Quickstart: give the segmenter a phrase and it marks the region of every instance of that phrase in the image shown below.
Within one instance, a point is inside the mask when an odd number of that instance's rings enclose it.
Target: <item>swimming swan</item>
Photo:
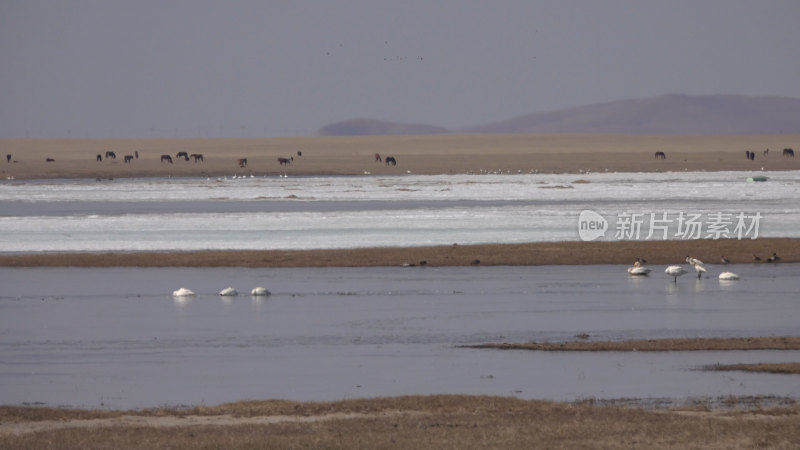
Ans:
[[[192,291],[186,288],[179,288],[178,290],[174,291],[172,295],[176,297],[180,297],[195,296],[196,294]]]
[[[267,296],[271,295],[270,290],[269,292],[266,288],[258,286],[252,289],[251,294],[253,296]]]
[[[229,286],[221,291],[219,294],[221,296],[237,296],[238,292],[233,288]]]
[[[732,280],[739,280],[739,276],[737,274],[730,272],[721,272],[719,276],[719,280],[727,281]]]
[[[633,267],[629,267],[627,270],[630,275],[640,276],[643,275],[648,275],[651,271],[652,270],[648,268],[643,266],[635,266]]]

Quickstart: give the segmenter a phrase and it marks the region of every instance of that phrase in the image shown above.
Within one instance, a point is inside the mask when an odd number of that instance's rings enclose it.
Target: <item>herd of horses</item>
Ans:
[[[784,148],[782,154],[783,157],[793,157],[795,156],[793,148]],[[755,160],[756,152],[751,151],[747,150],[746,153],[746,159],[751,160]],[[655,151],[655,159],[666,159],[666,154],[662,151]],[[763,151],[763,157],[768,157],[769,149]]]

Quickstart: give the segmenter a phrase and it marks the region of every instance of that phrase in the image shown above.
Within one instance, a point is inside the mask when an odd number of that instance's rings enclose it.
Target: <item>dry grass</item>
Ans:
[[[566,351],[651,351],[712,351],[735,350],[800,350],[800,337],[786,336],[776,337],[720,338],[692,338],[610,341],[593,341],[585,340],[562,342],[498,343],[479,344],[463,346],[469,348],[485,348],[507,350]]]
[[[800,409],[795,405],[773,409],[725,410],[645,410],[640,408],[545,402],[481,396],[412,396],[326,403],[297,403],[281,401],[247,402],[183,411],[151,411],[127,414],[170,422],[133,425],[106,423],[85,428],[70,422],[62,423],[60,428],[31,432],[6,432],[0,435],[0,448],[116,448],[120,449],[205,448],[582,448],[780,448],[796,448],[800,443]],[[269,417],[277,414],[286,415],[282,421],[253,424],[253,417]],[[193,417],[206,417],[206,421],[198,425],[191,425]],[[40,420],[49,420],[45,412]]]
[[[720,255],[725,255],[734,263],[752,263],[752,254],[770,255],[775,251],[781,255],[781,263],[800,262],[800,239],[790,238],[738,239],[676,241],[562,242],[542,242],[522,244],[495,244],[418,247],[366,248],[330,250],[203,251],[199,252],[147,253],[108,253],[0,254],[0,266],[22,267],[27,266],[70,266],[93,267],[127,266],[150,267],[338,267],[398,266],[426,261],[427,266],[465,266],[478,259],[482,265],[632,264],[636,257],[643,257],[651,264],[664,264],[683,263],[686,255],[690,254],[709,263],[719,260]],[[666,276],[654,272],[651,276]]]

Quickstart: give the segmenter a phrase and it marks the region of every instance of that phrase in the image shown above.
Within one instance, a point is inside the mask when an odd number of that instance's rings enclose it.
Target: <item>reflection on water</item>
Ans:
[[[736,266],[742,280],[720,283],[712,266],[708,278],[681,277],[676,284],[656,265],[648,277],[628,277],[624,266],[542,267],[243,269],[239,268],[167,269],[0,268],[0,403],[44,402],[49,405],[131,408],[181,404],[210,404],[252,398],[286,398],[300,400],[334,400],[349,397],[439,393],[487,394],[563,400],[586,398],[723,396],[728,395],[797,395],[797,379],[776,375],[695,371],[704,364],[797,361],[800,352],[576,353],[504,352],[458,348],[460,344],[572,339],[586,333],[592,340],[765,335],[797,335],[799,264]],[[265,286],[274,294],[269,297],[221,297],[220,288],[231,285],[244,292],[255,286]],[[169,294],[181,285],[194,290],[197,297],[173,297]]]

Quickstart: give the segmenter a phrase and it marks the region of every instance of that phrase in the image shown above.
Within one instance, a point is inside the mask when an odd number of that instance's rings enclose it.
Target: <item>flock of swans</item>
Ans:
[[[626,269],[630,275],[639,276],[648,275],[652,270],[642,265],[647,261],[637,257],[633,266]],[[700,279],[704,273],[708,273],[702,260],[687,256],[685,261],[694,268],[697,274],[697,278]],[[670,265],[665,269],[665,273],[669,276],[674,278],[674,282],[677,283],[677,278],[689,272],[682,265]],[[738,280],[739,276],[733,272],[725,271],[719,274],[719,279],[725,281]]]
[[[637,257],[633,266],[627,269],[628,273],[633,276],[643,276],[647,275],[651,272],[650,268],[644,266],[645,260]],[[669,276],[674,278],[674,282],[677,283],[677,278],[689,272],[682,265],[670,265],[665,269],[665,273]],[[702,274],[707,273],[704,263],[700,260],[687,255],[686,262],[693,267],[697,274],[698,279],[702,278]],[[194,292],[186,288],[180,288],[172,293],[173,297],[186,297],[197,296]],[[250,293],[251,296],[267,296],[272,295],[265,287],[259,286],[252,289]],[[739,276],[733,272],[725,271],[719,274],[718,279],[725,281],[738,280]],[[238,296],[239,294],[237,290],[230,286],[219,292],[219,296]]]
[[[188,297],[197,296],[194,292],[187,288],[181,288],[175,291],[171,294],[175,297]],[[270,291],[263,287],[259,286],[252,289],[250,293],[251,296],[267,296],[271,295]],[[230,286],[220,291],[219,295],[224,297],[235,296],[239,295],[238,291]]]

